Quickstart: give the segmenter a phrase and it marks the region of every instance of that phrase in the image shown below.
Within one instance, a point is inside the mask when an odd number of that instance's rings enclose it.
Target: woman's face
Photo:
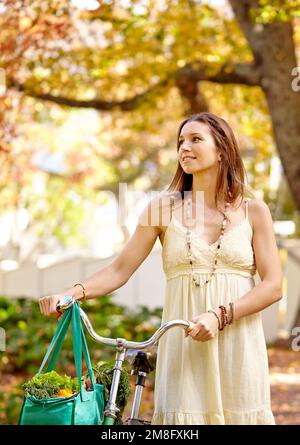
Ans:
[[[200,122],[192,121],[194,122],[187,122],[182,129],[179,138],[179,146],[178,155],[181,166],[186,173],[192,174],[218,165],[218,159],[220,159],[220,155],[217,151],[214,140],[210,132],[209,126]]]

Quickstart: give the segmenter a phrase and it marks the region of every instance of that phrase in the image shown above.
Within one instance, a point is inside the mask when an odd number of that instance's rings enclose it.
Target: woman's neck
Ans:
[[[216,209],[215,200],[215,196],[217,176],[207,172],[202,172],[193,175],[192,194],[192,199],[193,203],[196,203],[196,199],[200,200],[203,204],[205,208],[212,209]],[[203,192],[198,194],[197,192]]]

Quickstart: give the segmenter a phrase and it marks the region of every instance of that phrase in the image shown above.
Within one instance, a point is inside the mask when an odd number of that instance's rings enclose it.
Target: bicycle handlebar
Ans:
[[[128,341],[122,338],[115,339],[102,337],[95,332],[89,319],[84,311],[80,307],[80,315],[87,330],[91,336],[97,343],[104,344],[109,346],[113,346],[120,347],[128,349],[144,349],[156,343],[167,330],[176,326],[184,328],[190,330],[194,327],[194,323],[187,320],[172,320],[167,322],[160,326],[158,330],[153,334],[151,338],[143,342],[138,342]],[[61,313],[70,308],[73,304],[75,300],[71,295],[67,295],[61,299],[57,306],[57,311]]]

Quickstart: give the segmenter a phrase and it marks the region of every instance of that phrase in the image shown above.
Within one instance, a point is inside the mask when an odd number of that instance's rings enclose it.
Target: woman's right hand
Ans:
[[[60,318],[62,316],[56,310],[56,308],[57,304],[62,297],[66,295],[66,292],[62,293],[52,295],[39,298],[39,302],[40,310],[42,314],[48,317]]]

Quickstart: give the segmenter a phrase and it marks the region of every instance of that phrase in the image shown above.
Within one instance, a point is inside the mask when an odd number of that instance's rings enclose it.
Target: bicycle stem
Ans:
[[[115,424],[116,414],[119,409],[116,404],[117,393],[118,391],[121,373],[123,362],[125,358],[126,349],[122,348],[121,350],[117,350],[114,371],[113,376],[109,398],[108,402],[105,408],[104,417],[104,425],[110,425]]]

